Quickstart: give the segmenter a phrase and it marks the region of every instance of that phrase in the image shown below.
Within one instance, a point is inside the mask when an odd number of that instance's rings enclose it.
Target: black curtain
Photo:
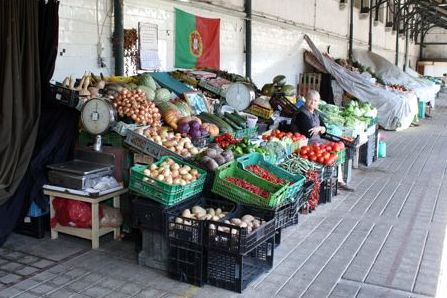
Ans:
[[[30,204],[33,200],[44,211],[48,210],[49,206],[43,194],[42,189],[43,184],[47,183],[46,165],[53,163],[65,161],[70,158],[77,135],[77,126],[79,114],[76,110],[61,106],[52,97],[49,86],[49,82],[53,75],[58,50],[59,6],[59,1],[53,0],[39,0],[38,5],[38,27],[39,47],[37,51],[40,64],[40,78],[41,98],[40,114],[37,137],[31,159],[28,165],[27,170],[16,192],[11,196],[7,202],[0,206],[0,248],[13,229],[17,220],[22,218],[26,214]]]

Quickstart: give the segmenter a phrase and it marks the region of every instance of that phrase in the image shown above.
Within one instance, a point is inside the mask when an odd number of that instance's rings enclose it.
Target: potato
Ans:
[[[206,220],[211,220],[213,216],[211,214],[207,214],[206,216]]]
[[[151,172],[149,169],[146,169],[143,171],[144,175],[150,176]]]
[[[148,177],[144,177],[143,180],[145,182],[149,181],[149,178]]]
[[[240,228],[247,228],[248,226],[249,225],[245,222],[241,222],[239,225]]]
[[[225,220],[224,223],[226,224],[230,224],[232,223],[228,220]]]
[[[221,208],[217,208],[215,211],[215,215],[220,215],[222,213],[222,209]]]
[[[231,223],[235,225],[239,225],[238,226],[240,225],[242,221],[241,220],[237,218],[234,218],[230,220]]]
[[[258,229],[260,226],[260,224],[255,222],[253,222],[253,229]]]
[[[249,222],[253,221],[255,219],[252,215],[246,214],[248,215],[244,215],[241,219],[242,221]]]
[[[183,219],[179,217],[176,217],[175,222],[176,223],[182,224],[183,223]]]
[[[179,174],[183,176],[184,175],[189,174],[187,169],[184,168],[186,167],[183,167],[179,169]]]
[[[206,210],[200,206],[196,205],[197,206],[193,206],[191,209],[192,213],[195,213],[200,212],[206,214]]]
[[[220,218],[226,217],[225,216],[225,214],[221,214],[219,215],[215,215],[218,216]]]
[[[186,209],[182,212],[182,216],[185,217],[192,215],[191,214],[190,209]]]
[[[213,216],[212,219],[214,221],[218,221],[221,219],[217,216]]]
[[[208,215],[203,215],[198,218],[198,219],[203,221],[204,220],[208,220]]]
[[[155,164],[153,164],[149,167],[150,171],[154,171],[154,170],[158,169],[158,166]]]
[[[165,177],[162,175],[158,175],[156,179],[160,181],[164,181]]]
[[[192,175],[188,173],[188,174],[183,175],[182,178],[186,181],[191,181],[193,177]]]
[[[207,210],[207,214],[213,215],[211,216],[218,215],[214,212],[216,211],[212,208],[208,208]]]
[[[216,226],[214,224],[210,224],[209,227],[209,229],[214,230],[216,229]]]

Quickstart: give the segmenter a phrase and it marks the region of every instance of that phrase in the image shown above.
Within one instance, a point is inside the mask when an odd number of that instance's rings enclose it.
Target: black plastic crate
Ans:
[[[144,266],[159,270],[168,271],[169,261],[169,255],[168,257],[169,250],[168,241],[166,233],[159,231],[143,229],[141,232],[142,235],[141,240],[141,248],[138,254],[138,264]],[[136,242],[136,247],[138,247],[138,242]]]
[[[323,168],[321,178],[324,180],[329,178],[334,177],[337,167],[337,165],[332,165],[334,166],[326,166]]]
[[[48,212],[47,214],[36,217],[32,217],[26,216],[18,220],[14,229],[15,232],[21,234],[39,239],[44,238],[46,231],[49,231],[50,227],[50,216]]]
[[[299,205],[301,207],[306,204],[309,200],[311,194],[313,190],[314,184],[314,182],[309,180],[305,182],[303,186],[303,190],[301,194]]]
[[[133,226],[137,228],[141,228],[159,231],[166,233],[167,227],[167,213],[171,210],[179,209],[184,208],[189,208],[185,206],[193,205],[200,202],[201,198],[200,196],[196,196],[189,199],[183,201],[176,205],[170,206],[166,206],[159,203],[155,201],[144,198],[135,195],[132,201],[132,218]]]
[[[240,218],[245,215],[250,214],[262,223],[260,227],[253,231],[249,232],[247,228],[242,228],[238,226],[222,222],[210,221],[208,226],[207,239],[206,245],[214,249],[237,254],[246,254],[260,244],[273,237],[276,229],[276,221],[274,217],[267,217],[267,213],[262,213],[271,211],[263,209],[241,205],[231,218]],[[263,218],[264,216],[268,218]]]
[[[274,241],[275,239],[275,248],[279,246],[281,243],[282,231],[281,227],[279,230],[278,228],[275,232]]]
[[[79,92],[74,90],[71,90],[60,85],[58,85],[50,84],[50,87],[51,93],[54,99],[55,100],[69,107],[73,108],[77,106],[79,102]]]
[[[172,239],[169,239],[169,275],[173,278],[177,280],[201,287],[204,285],[206,278],[206,270],[207,264],[206,251],[203,246]]]
[[[207,231],[208,221],[188,218],[182,216],[183,210],[196,206],[200,206],[205,209],[210,208],[215,208],[213,209],[221,208],[222,212],[228,212],[226,216],[218,221],[222,221],[231,217],[237,209],[237,205],[233,202],[220,199],[203,198],[198,201],[195,201],[187,205],[183,205],[178,208],[172,209],[167,213],[168,229],[168,235],[170,239],[175,239],[200,245],[203,245],[203,236]]]
[[[240,293],[254,280],[266,271],[272,268],[273,264],[275,240],[274,236],[265,240],[245,255],[241,255],[225,252],[213,250],[208,250],[207,267],[207,282],[211,285],[221,288]]]
[[[363,144],[360,148],[359,153],[360,162],[364,164],[369,167],[374,161],[374,159],[376,151],[376,137],[374,133],[373,135],[369,136],[368,139],[367,143]]]

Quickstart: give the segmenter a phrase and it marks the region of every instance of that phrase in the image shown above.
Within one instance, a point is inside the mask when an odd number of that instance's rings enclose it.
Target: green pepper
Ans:
[[[244,153],[242,148],[238,147],[234,150],[234,153],[237,155],[243,155]]]

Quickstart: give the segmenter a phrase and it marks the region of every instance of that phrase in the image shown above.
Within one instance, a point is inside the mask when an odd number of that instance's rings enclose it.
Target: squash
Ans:
[[[218,127],[214,124],[208,123],[203,123],[202,126],[202,128],[206,129],[211,137],[215,137],[219,135],[220,132]]]
[[[162,117],[165,123],[175,129],[177,129],[177,122],[180,115],[178,111],[173,109],[170,109],[162,113]]]
[[[190,123],[188,122],[195,120],[193,121],[197,121],[200,124],[202,124],[201,118],[200,120],[198,117],[191,116],[189,117],[182,117],[178,120],[177,125],[179,126],[184,123]]]

